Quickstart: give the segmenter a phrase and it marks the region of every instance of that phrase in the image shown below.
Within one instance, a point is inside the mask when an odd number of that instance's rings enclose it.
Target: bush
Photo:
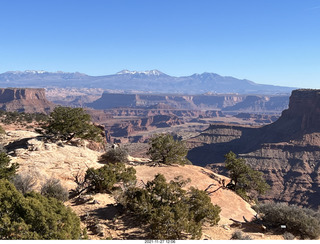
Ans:
[[[248,235],[243,235],[243,232],[239,231],[237,231],[233,233],[231,239],[232,240],[252,240],[252,238]]]
[[[295,238],[296,237],[292,234],[288,232],[285,232],[283,235],[284,239],[287,240],[294,240]]]
[[[70,208],[65,207],[63,203],[53,198],[47,198],[35,192],[29,193],[24,196],[7,180],[0,180],[0,239],[5,240],[21,240],[31,239],[29,240],[40,239],[50,240],[59,239],[81,239],[80,219],[72,212]]]
[[[183,239],[187,238],[196,239],[200,238],[202,233],[202,224],[207,221],[212,225],[217,224],[220,219],[219,214],[221,210],[219,206],[212,204],[209,196],[203,191],[193,188],[188,191],[182,189],[186,182],[177,179],[168,183],[163,175],[157,174],[153,181],[149,181],[144,188],[132,187],[129,188],[116,200],[121,204],[129,211],[135,215],[139,221],[147,225],[150,231],[150,239]]]
[[[22,124],[23,123],[32,123],[33,121],[40,122],[44,122],[48,120],[48,116],[44,114],[40,113],[28,113],[13,111],[15,112],[4,111],[0,111],[0,120],[5,124],[9,124],[18,123]]]
[[[122,183],[124,184],[135,183],[136,179],[136,170],[132,167],[126,168],[123,163],[116,163],[112,164],[108,164],[98,169],[90,168],[86,171],[85,180],[89,186],[89,191],[98,192],[111,192],[111,191],[116,183]]]
[[[107,152],[102,155],[101,156],[99,160],[100,163],[126,163],[128,160],[128,154],[127,150],[126,150],[122,148],[114,148],[116,149],[111,149]]]
[[[295,205],[288,205],[280,203],[271,203],[267,204],[262,204],[253,207],[260,214],[263,221],[265,225],[275,228],[280,228],[280,225],[286,225],[286,230],[292,234],[299,235],[303,238],[307,238],[314,239],[318,238],[320,234],[320,213],[306,208],[302,208]]]
[[[61,185],[60,180],[56,179],[50,179],[46,181],[41,188],[41,193],[43,196],[56,198],[56,199],[61,201],[63,202],[68,200],[68,195],[69,197],[68,190]]]
[[[19,174],[17,176],[16,174],[12,181],[16,188],[18,190],[24,195],[27,193],[32,191],[34,186],[36,185],[36,179],[32,176],[27,174],[23,175]]]
[[[8,155],[4,152],[0,152],[0,179],[10,179],[15,175],[17,170],[19,167],[17,163],[15,163],[11,164],[10,161],[11,161]]]
[[[0,134],[5,134],[5,131],[1,125],[0,128]]]
[[[191,162],[186,158],[188,151],[184,142],[176,140],[174,140],[173,136],[169,134],[157,134],[152,137],[149,142],[150,146],[149,150],[148,150],[147,154],[151,156],[152,161],[160,163],[169,165],[172,164],[180,164],[182,165],[187,164],[191,164]]]

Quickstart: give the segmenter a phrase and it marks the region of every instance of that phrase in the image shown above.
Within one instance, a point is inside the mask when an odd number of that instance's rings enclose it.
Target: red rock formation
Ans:
[[[258,128],[253,128],[242,126],[212,125],[199,136],[190,140],[189,144],[197,146],[189,152],[189,159],[195,164],[201,165],[210,164],[210,167],[220,172],[224,170],[223,162],[224,160],[223,156],[231,150],[246,160],[252,167],[265,173],[267,179],[272,188],[270,192],[259,200],[266,200],[281,201],[311,207],[318,208],[320,203],[320,94],[320,90],[294,90],[290,98],[289,108],[283,112],[281,117],[275,122],[269,125]]]
[[[45,96],[45,89],[23,88],[0,88],[0,109],[7,111],[14,111],[32,113],[49,113],[53,109],[55,105],[47,100]]]
[[[183,121],[176,116],[170,115],[155,115],[157,116],[152,116],[145,118],[129,120],[130,121],[125,121],[111,125],[111,126],[106,125],[105,127],[108,135],[112,136],[108,139],[111,140],[111,142],[114,137],[120,138],[123,142],[123,137],[132,137],[133,141],[131,142],[136,142],[136,140],[140,140],[142,138],[134,138],[134,135],[136,132],[147,131],[151,129],[158,128],[162,128],[183,124]]]
[[[304,132],[309,131],[320,131],[320,90],[296,90],[292,92],[289,104],[289,109],[285,110],[282,115],[282,120],[286,121],[291,120],[295,120],[299,125],[299,130]]]
[[[172,109],[150,109],[146,108],[146,109],[142,108],[138,109],[139,108],[113,108],[115,109],[101,110],[96,110],[88,109],[87,112],[92,116],[93,120],[100,123],[108,120],[114,116],[137,117],[147,117],[161,115],[177,116],[182,118],[204,118],[223,117],[222,112],[217,110],[194,110]]]
[[[173,109],[186,110],[202,110],[225,109],[229,111],[245,111],[250,112],[281,111],[287,107],[288,95],[278,96],[265,96],[255,95],[249,96],[245,95],[229,94],[201,95],[173,95],[139,94],[123,94],[103,93],[101,98],[91,103],[85,104],[89,107],[96,109],[105,109],[125,107],[138,108],[153,108],[160,103],[162,108],[169,107]]]

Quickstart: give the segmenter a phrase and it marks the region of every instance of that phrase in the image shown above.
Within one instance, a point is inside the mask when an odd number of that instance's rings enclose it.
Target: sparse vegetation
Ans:
[[[88,185],[88,191],[97,192],[111,192],[113,188],[116,183],[121,183],[125,184],[135,183],[136,179],[136,170],[132,167],[126,167],[124,163],[115,163],[113,164],[107,164],[102,167],[97,169],[89,168],[86,172],[85,181]]]
[[[152,161],[155,162],[168,165],[175,164],[180,164],[182,165],[187,164],[191,164],[191,162],[186,158],[188,151],[183,141],[174,140],[173,136],[169,134],[156,134],[151,138],[149,143],[150,147],[147,153],[149,155],[150,155]]]
[[[18,168],[19,167],[17,163],[10,163],[11,160],[10,159],[8,155],[4,152],[0,152],[0,179],[10,179],[15,175]]]
[[[33,240],[40,239],[50,240],[57,239],[81,239],[80,219],[68,208],[63,205],[63,203],[53,198],[47,198],[35,192],[28,193],[24,196],[7,180],[0,179],[0,239],[5,240],[21,240],[29,239]]]
[[[245,160],[241,158],[237,158],[236,153],[230,152],[225,155],[226,160],[225,161],[225,167],[229,170],[229,174],[231,179],[234,183],[234,189],[236,193],[246,200],[254,199],[257,195],[264,194],[270,187],[266,182],[263,177],[263,173],[252,169],[249,165],[246,164]]]
[[[100,163],[126,163],[128,160],[128,154],[127,150],[118,147],[118,148],[111,149],[102,155],[101,156],[99,160]]]
[[[64,107],[58,106],[54,110],[50,115],[48,124],[43,126],[44,131],[42,133],[48,136],[68,142],[74,138],[89,139],[95,141],[102,142],[101,129],[91,124],[91,119],[90,115],[85,112],[82,108],[76,108]]]
[[[0,128],[0,134],[5,134],[5,131],[1,125]]]
[[[41,123],[42,122],[46,122],[48,119],[48,115],[47,115],[40,113],[30,113],[18,112],[16,111],[12,112],[0,110],[0,121],[5,124],[12,124],[16,123],[23,124],[27,123],[29,124],[33,122]]]
[[[61,185],[60,180],[51,178],[53,179],[49,179],[42,185],[41,190],[41,195],[48,197],[52,197],[63,202],[68,200],[68,195],[69,197],[68,190]]]
[[[260,214],[261,218],[265,225],[276,230],[279,230],[281,225],[285,225],[287,231],[295,235],[298,235],[305,239],[305,238],[316,239],[320,236],[320,212],[311,210],[312,209],[304,208],[294,205],[288,205],[281,203],[269,203],[255,206],[254,205],[254,209]]]
[[[244,235],[243,232],[239,231],[237,231],[233,233],[231,239],[232,240],[252,240],[252,238],[248,235]]]
[[[289,232],[285,232],[283,235],[284,239],[287,240],[294,240],[295,238],[295,236]]]
[[[159,174],[154,179],[146,184],[145,188],[131,187],[126,190],[117,199],[126,209],[136,216],[138,220],[149,228],[149,238],[154,239],[200,239],[202,232],[202,224],[207,221],[212,225],[217,224],[220,219],[219,214],[221,210],[219,206],[212,204],[209,196],[203,191],[193,188],[188,191],[182,189],[186,182],[182,180],[177,179],[168,183],[163,175]]]
[[[16,188],[18,190],[24,195],[27,193],[32,191],[34,186],[36,185],[36,181],[35,177],[32,176],[27,174],[18,174],[13,177],[12,181]]]

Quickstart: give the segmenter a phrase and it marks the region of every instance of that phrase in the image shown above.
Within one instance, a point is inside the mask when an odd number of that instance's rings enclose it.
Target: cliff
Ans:
[[[320,156],[320,90],[294,90],[290,98],[289,108],[283,112],[281,117],[275,122],[269,125],[262,127],[254,127],[223,125],[212,125],[197,137],[189,140],[189,145],[194,148],[190,151],[188,157],[194,164],[203,165],[207,165],[218,172],[224,172],[224,155],[230,151],[234,152],[245,159],[254,168],[264,172],[268,181],[272,188],[270,192],[259,200],[269,200],[282,201],[317,208],[320,203],[320,164],[319,160]]]
[[[194,110],[172,109],[151,109],[145,108],[147,109],[141,108],[142,109],[134,108],[113,108],[115,109],[110,109],[102,111],[100,110],[93,110],[96,111],[100,111],[96,113],[98,114],[106,114],[112,117],[112,116],[141,117],[146,117],[160,115],[170,115],[177,116],[181,118],[204,118],[221,117],[223,116],[221,112],[216,110],[207,110],[203,111],[199,110]],[[93,111],[92,114],[94,114]]]
[[[185,110],[221,110],[226,111],[259,112],[280,112],[288,106],[288,95],[278,96],[246,95],[229,94],[201,95],[172,95],[138,94],[123,94],[103,93],[102,97],[91,103],[87,103],[86,106],[96,109],[107,109],[124,107],[137,108],[150,108],[158,107]]]
[[[0,88],[0,109],[7,111],[14,111],[32,113],[48,113],[54,108],[54,104],[48,101],[45,96],[45,89],[23,88]]]
[[[308,132],[320,132],[320,90],[306,90],[308,89],[303,90],[297,90],[293,91],[290,100],[289,105],[289,109],[285,110],[282,115],[277,124],[284,124],[289,121],[294,121],[295,130],[300,131],[305,133]]]

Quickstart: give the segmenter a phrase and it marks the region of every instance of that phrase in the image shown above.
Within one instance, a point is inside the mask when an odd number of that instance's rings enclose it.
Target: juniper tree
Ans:
[[[49,119],[48,124],[43,126],[44,132],[42,133],[65,141],[69,141],[74,138],[90,139],[92,140],[101,142],[102,138],[101,137],[101,129],[91,124],[91,116],[84,111],[83,108],[74,108],[58,106],[54,110],[50,115]]]
[[[186,182],[180,179],[173,180],[168,183],[163,175],[159,174],[151,181],[147,182],[144,188],[134,187],[129,188],[116,200],[121,204],[137,218],[137,220],[148,227],[149,233],[148,238],[157,239],[200,239],[202,232],[202,226],[206,221],[212,225],[217,224],[220,219],[219,214],[221,210],[219,206],[212,204],[209,196],[203,191],[191,187],[188,191],[182,188]]]
[[[152,161],[160,163],[169,165],[174,163],[183,165],[186,164],[190,164],[190,161],[186,158],[188,151],[188,150],[184,142],[176,140],[174,140],[173,136],[169,134],[156,134],[150,139],[149,143],[150,147],[147,153],[147,154],[151,156]]]
[[[64,239],[81,239],[80,219],[72,212],[70,208],[65,207],[63,203],[54,198],[47,198],[35,192],[28,193],[24,196],[15,188],[13,184],[6,180],[0,178],[0,239],[5,240],[28,240],[41,239],[47,240]]]
[[[107,164],[100,168],[96,169],[90,168],[86,171],[85,180],[88,185],[88,190],[95,192],[110,192],[113,188],[116,183],[122,183],[124,184],[135,183],[136,179],[136,170],[132,167],[125,167],[125,163],[115,163],[113,164]]]
[[[245,160],[241,158],[237,158],[236,154],[230,151],[229,153],[225,155],[226,160],[225,161],[225,166],[229,171],[229,175],[234,184],[235,191],[241,196],[247,200],[251,198],[254,193],[257,193],[258,195],[263,194],[270,188],[263,177],[263,173],[253,169],[247,164]]]
[[[0,152],[0,179],[10,179],[15,175],[18,168],[19,167],[17,163],[10,163],[11,160],[8,155],[4,152]]]

